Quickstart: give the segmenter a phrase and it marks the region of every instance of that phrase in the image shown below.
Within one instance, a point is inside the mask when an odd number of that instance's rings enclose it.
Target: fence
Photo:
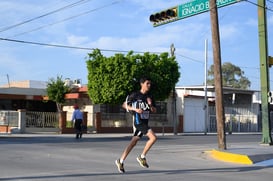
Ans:
[[[54,112],[30,112],[22,110],[17,110],[19,111],[0,111],[0,125],[1,129],[0,130],[1,132],[12,133],[16,133],[35,132],[58,132],[59,130],[59,118],[58,113]]]
[[[132,127],[132,115],[129,113],[102,113],[101,116],[102,121],[101,126],[104,127]],[[163,124],[167,124],[167,115],[165,114],[152,114],[150,115],[149,124],[151,126],[162,126]]]
[[[126,113],[102,113],[101,116],[101,121],[102,119],[101,126],[104,127],[123,127],[129,125],[127,124],[132,125],[132,123],[128,122],[127,123]]]
[[[31,112],[27,111],[26,114],[26,127],[30,127],[45,128],[58,128],[59,124],[59,119],[58,113],[54,112]]]
[[[257,108],[245,107],[225,107],[225,128],[227,132],[256,132],[260,131],[259,126],[259,121],[260,123],[259,116],[259,111]],[[210,106],[212,107],[209,107],[209,132],[216,132],[217,130],[216,111],[214,106]]]
[[[13,127],[26,132],[59,132],[59,114],[55,112],[31,112],[7,111],[0,111],[0,126]],[[261,122],[260,117],[261,114],[259,108],[243,107],[225,107],[225,127],[227,132],[257,132],[261,131]],[[131,126],[132,122],[131,115],[126,113],[122,114],[115,114],[102,114],[102,127],[118,127]],[[217,132],[216,110],[214,106],[209,106],[209,113],[208,132]],[[151,122],[152,126],[167,126],[163,124],[166,122],[167,118],[165,114],[153,114],[151,117]],[[87,116],[90,124],[94,129],[95,114],[89,113]],[[270,117],[271,125],[273,125],[273,112],[270,112]]]
[[[12,127],[18,127],[18,119],[19,115],[17,111],[0,111],[0,125],[4,125]]]

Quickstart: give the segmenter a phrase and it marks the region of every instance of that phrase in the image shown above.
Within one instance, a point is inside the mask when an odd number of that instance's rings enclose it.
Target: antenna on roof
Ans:
[[[9,89],[10,87],[9,75],[7,73],[7,78]]]

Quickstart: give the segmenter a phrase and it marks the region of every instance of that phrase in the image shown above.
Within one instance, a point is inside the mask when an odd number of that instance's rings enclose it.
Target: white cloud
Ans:
[[[85,44],[89,39],[88,37],[84,36],[69,35],[68,37],[67,35],[67,43],[72,46],[76,46]]]
[[[147,51],[153,51],[157,52],[163,49],[164,51],[168,50],[171,43],[177,44],[177,46],[188,47],[195,44],[197,40],[209,31],[206,25],[200,23],[196,24],[192,23],[188,23],[187,26],[183,26],[179,25],[168,26],[148,32],[143,32],[134,37],[102,36],[96,40],[89,43],[87,47],[105,49],[124,50]]]
[[[238,33],[238,28],[236,27],[239,27],[235,24],[225,24],[227,25],[222,25],[220,28],[221,39],[227,39],[234,38],[234,36],[238,35],[239,31]]]
[[[0,62],[1,66],[0,70],[1,74],[8,74],[11,80],[19,77],[24,79],[25,75],[29,74],[29,72],[32,72],[33,74],[32,65],[33,64],[27,64],[22,61],[21,61],[9,54],[1,54],[1,57]]]
[[[249,26],[253,26],[257,27],[258,25],[258,20],[253,18],[249,18],[251,19],[247,19],[249,20],[244,23]]]

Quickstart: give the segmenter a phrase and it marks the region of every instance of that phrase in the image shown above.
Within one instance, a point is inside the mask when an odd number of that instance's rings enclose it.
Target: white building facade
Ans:
[[[177,99],[176,105],[177,109],[177,116],[183,116],[183,132],[205,132],[203,133],[212,132],[217,132],[216,119],[215,101],[215,97],[214,86],[208,86],[206,90],[204,86],[187,86],[183,87],[176,87]],[[255,132],[260,131],[261,126],[259,121],[260,113],[260,105],[259,92],[251,90],[245,90],[229,88],[223,88],[223,100],[225,115],[225,126],[227,132]]]

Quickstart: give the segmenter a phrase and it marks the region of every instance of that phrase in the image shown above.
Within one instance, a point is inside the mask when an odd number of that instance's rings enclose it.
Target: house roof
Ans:
[[[223,94],[235,93],[252,94],[256,92],[260,92],[261,91],[253,90],[241,89],[229,87],[223,87]],[[203,85],[197,85],[195,86],[180,86],[174,87],[178,90],[196,90],[203,91],[205,90],[205,86]],[[215,86],[213,86],[209,85],[208,87],[207,85],[207,90],[213,92],[215,91]]]
[[[0,94],[6,94],[23,95],[46,95],[46,89],[29,88],[24,88],[12,87],[10,88],[0,88]]]
[[[43,100],[43,98],[46,94],[46,90],[45,89],[27,88],[18,88],[13,87],[9,88],[0,88],[0,99],[17,99],[34,100]]]

